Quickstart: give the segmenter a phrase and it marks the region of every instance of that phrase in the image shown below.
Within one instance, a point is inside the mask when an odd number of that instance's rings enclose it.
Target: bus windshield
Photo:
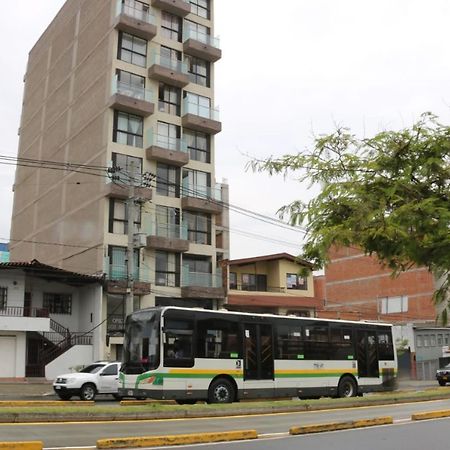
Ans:
[[[130,374],[138,374],[150,370],[156,369],[159,364],[159,334],[160,314],[158,311],[146,310],[138,312],[127,317],[124,345],[124,363],[122,367],[122,372]]]

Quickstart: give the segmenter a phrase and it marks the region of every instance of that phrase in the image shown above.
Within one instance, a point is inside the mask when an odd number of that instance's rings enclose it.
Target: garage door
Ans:
[[[11,336],[0,336],[0,378],[12,378],[16,376],[15,370],[16,364],[16,338]]]

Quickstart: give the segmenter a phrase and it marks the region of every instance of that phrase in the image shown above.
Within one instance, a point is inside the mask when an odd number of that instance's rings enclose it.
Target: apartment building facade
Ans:
[[[219,42],[214,36],[213,0],[68,0],[30,52],[26,73],[18,157],[33,160],[32,167],[19,166],[16,171],[10,252],[12,261],[37,259],[47,264],[82,273],[104,275],[108,320],[108,340],[112,347],[111,358],[119,357],[123,336],[124,300],[129,288],[129,279],[133,278],[134,309],[169,304],[218,308],[225,300],[219,261],[228,257],[228,185],[216,183],[214,137],[222,128],[214,100],[214,63],[221,58]],[[129,273],[128,258],[133,258],[133,273]]]
[[[292,255],[285,253],[225,261],[226,275],[227,296],[226,309],[233,310],[260,313],[288,314],[300,316],[315,317],[317,308],[322,306],[315,296],[312,270],[312,266],[307,261],[300,261]],[[301,275],[302,269],[307,269],[307,275]]]

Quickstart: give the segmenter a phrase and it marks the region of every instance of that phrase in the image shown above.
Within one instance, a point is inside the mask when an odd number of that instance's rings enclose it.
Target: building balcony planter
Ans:
[[[156,36],[157,32],[155,17],[148,11],[144,10],[138,6],[126,5],[121,0],[117,0],[116,13],[116,17],[114,25],[115,29],[138,36],[139,37],[146,40],[151,40]]]

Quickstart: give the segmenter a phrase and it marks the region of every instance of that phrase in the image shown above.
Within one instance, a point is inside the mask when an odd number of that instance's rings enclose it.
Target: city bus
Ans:
[[[323,396],[350,397],[373,391],[392,390],[395,386],[397,371],[397,360],[392,334],[392,326],[388,324],[320,319],[315,318],[174,307],[156,307],[137,311],[129,315],[126,320],[124,343],[124,359],[119,377],[119,396],[175,400],[180,404],[192,404],[199,400],[211,403],[228,403],[244,399],[292,397],[307,398]]]

